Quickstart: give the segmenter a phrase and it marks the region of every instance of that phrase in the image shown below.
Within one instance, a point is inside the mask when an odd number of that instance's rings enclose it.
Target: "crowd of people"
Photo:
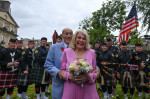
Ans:
[[[52,99],[99,99],[98,90],[100,90],[103,94],[103,99],[112,98],[115,96],[119,97],[116,92],[117,88],[117,84],[121,84],[125,99],[127,99],[127,93],[129,89],[132,97],[134,97],[135,89],[136,88],[140,99],[144,92],[146,98],[148,98],[149,92],[149,67],[150,61],[147,53],[143,51],[143,46],[140,42],[135,45],[135,52],[129,51],[127,47],[127,42],[123,41],[118,48],[112,45],[112,38],[108,38],[105,42],[100,43],[98,40],[95,44],[95,48],[93,48],[93,43],[90,41],[88,33],[84,30],[77,30],[73,35],[73,31],[69,28],[64,28],[62,31],[62,36],[57,36],[57,43],[50,46],[47,43],[47,38],[42,36],[40,43],[40,47],[34,48],[35,44],[33,40],[28,41],[28,48],[22,49],[22,40],[10,39],[8,44],[8,48],[4,48],[0,45],[0,99],[3,99],[6,91],[7,91],[6,99],[11,99],[13,92],[13,90],[16,86],[18,89],[17,97],[21,99],[28,99],[27,94],[28,85],[35,84],[35,91],[37,99],[49,99],[45,96],[45,92],[50,92],[48,91],[50,80],[52,81]],[[92,67],[91,71],[87,73],[83,73],[79,75],[75,75],[69,72],[68,69],[71,63],[79,59],[84,59]],[[99,85],[99,88],[96,88],[96,81]],[[85,86],[81,86],[82,83]]]

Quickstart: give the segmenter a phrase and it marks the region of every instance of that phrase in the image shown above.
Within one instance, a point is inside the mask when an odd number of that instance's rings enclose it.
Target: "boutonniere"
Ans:
[[[64,51],[64,47],[61,47],[61,50]]]

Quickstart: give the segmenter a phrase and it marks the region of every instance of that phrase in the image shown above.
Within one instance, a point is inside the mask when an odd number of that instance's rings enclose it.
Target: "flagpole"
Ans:
[[[136,26],[136,34],[137,38],[136,36],[137,40],[137,44],[138,42],[138,34],[137,23]],[[135,4],[136,2],[136,0],[132,0],[134,1]]]

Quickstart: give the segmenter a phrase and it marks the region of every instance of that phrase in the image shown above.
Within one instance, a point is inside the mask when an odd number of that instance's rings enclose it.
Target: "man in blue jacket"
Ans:
[[[69,28],[64,28],[62,31],[62,35],[63,41],[59,43],[57,43],[51,46],[51,48],[48,53],[47,58],[45,62],[45,65],[44,66],[47,72],[49,72],[52,76],[52,99],[61,99],[63,91],[64,81],[62,80],[66,78],[63,75],[63,71],[60,71],[60,63],[63,52],[65,48],[67,48],[71,40],[73,35],[73,31]]]

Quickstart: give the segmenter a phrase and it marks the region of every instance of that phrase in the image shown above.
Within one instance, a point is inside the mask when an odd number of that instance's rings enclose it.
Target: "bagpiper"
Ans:
[[[16,41],[16,39],[10,39],[8,45],[10,47],[1,50],[0,53],[0,67],[1,65],[0,72],[0,97],[3,97],[5,93],[5,89],[7,88],[7,92],[6,99],[10,99],[13,93],[13,90],[17,83],[18,72],[18,68],[19,64],[21,61],[21,53],[20,51],[15,49]]]
[[[28,43],[28,48],[23,50],[22,53],[23,61],[19,69],[18,80],[17,79],[18,92],[17,96],[22,99],[28,99],[27,94],[27,92],[26,94],[28,88],[30,77],[31,75],[32,77],[31,72],[31,71],[33,64],[34,56],[34,52],[32,50],[34,49],[35,45],[34,41],[30,40]]]
[[[135,62],[133,60],[132,56],[132,52],[128,50],[127,49],[127,42],[123,41],[120,46],[121,51],[119,52],[118,57],[118,61],[120,65],[120,66],[118,70],[118,72],[121,74],[118,74],[119,79],[120,77],[120,82],[122,86],[122,88],[124,95],[125,99],[128,99],[127,94],[128,89],[130,89],[130,93],[132,96],[133,99],[134,94],[136,78],[135,75],[132,70],[131,71],[128,64],[134,64]]]
[[[23,48],[23,44],[22,40],[17,40],[16,43],[16,49],[21,51],[22,52],[23,51],[22,46]]]
[[[45,90],[46,86],[49,82],[49,77],[50,77],[49,73],[46,73],[44,67],[43,67],[47,56],[48,50],[46,48],[47,39],[46,37],[42,37],[40,43],[41,46],[35,49],[34,54],[35,58],[33,63],[32,74],[30,82],[31,84],[35,84],[35,90],[37,98],[38,99],[48,99],[49,98],[45,96]],[[40,88],[41,90],[41,98],[40,97]]]
[[[97,64],[100,69],[100,77],[98,78],[98,82],[101,86],[102,92],[103,90],[104,99],[107,99],[108,97],[112,97],[112,93],[113,81],[113,66],[107,65],[107,62],[114,62],[114,58],[112,57],[112,53],[109,51],[106,43],[102,43],[101,50],[100,49],[97,55]]]
[[[95,47],[94,49],[96,54],[99,52],[100,48],[100,43],[101,42],[97,41],[96,40]]]
[[[136,47],[136,51],[138,58],[137,59],[140,67],[138,68],[140,69],[138,74],[137,81],[137,89],[139,93],[138,94],[139,97],[143,96],[142,95],[142,89],[143,91],[145,94],[145,95],[147,99],[149,94],[148,93],[149,89],[148,82],[148,74],[147,70],[148,70],[149,61],[148,54],[147,53],[143,51],[143,45],[140,43],[139,43],[135,45]]]
[[[22,44],[23,44],[22,40],[20,40],[16,39],[16,50],[19,50],[22,54],[23,49],[22,48]],[[20,90],[22,90],[20,86],[18,84],[17,86],[18,90],[16,91],[18,92],[17,95],[20,99],[22,97],[20,93],[22,93],[22,91]],[[21,64],[22,66],[22,62],[21,62],[19,67],[21,67],[17,69],[19,70],[20,73],[20,68],[22,67]],[[19,75],[21,74],[17,74]]]
[[[111,38],[108,38],[107,41],[108,50],[112,52],[115,56],[116,53],[117,55],[118,53],[119,52],[117,47],[113,46],[113,42]]]
[[[111,38],[108,38],[107,41],[108,50],[111,52],[113,57],[114,57],[115,61],[116,63],[117,61],[119,51],[117,47],[113,46],[113,42]],[[113,77],[115,82],[114,83],[116,84],[113,84],[113,95],[116,95],[118,98],[118,95],[116,93],[116,89],[117,79],[116,81],[117,77],[117,69],[118,65],[114,66],[117,68],[114,68],[114,77]]]

